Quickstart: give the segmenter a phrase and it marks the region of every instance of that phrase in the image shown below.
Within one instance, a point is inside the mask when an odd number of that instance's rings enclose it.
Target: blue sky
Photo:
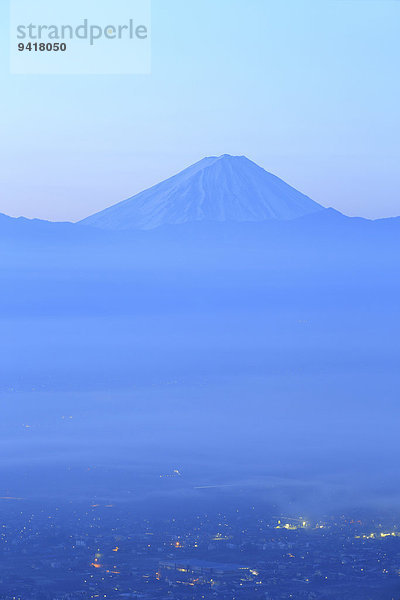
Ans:
[[[400,1],[388,0],[152,0],[152,71],[151,75],[41,76],[10,75],[8,63],[8,3],[1,3],[1,57],[0,61],[1,105],[1,189],[0,212],[57,220],[76,220],[130,196],[207,155],[244,154],[322,204],[350,214],[373,217],[400,215],[399,177],[400,150],[400,82],[397,69],[400,62]]]

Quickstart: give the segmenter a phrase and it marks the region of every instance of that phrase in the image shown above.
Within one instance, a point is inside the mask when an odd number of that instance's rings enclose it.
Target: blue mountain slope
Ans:
[[[48,235],[52,236],[58,234],[69,233],[76,229],[72,223],[66,222],[54,222],[38,219],[30,219],[23,217],[14,218],[0,212],[0,237],[15,236],[28,237],[32,236],[37,238],[41,235]]]
[[[323,207],[243,156],[224,155],[219,157],[207,157],[174,176],[126,200],[84,219],[82,223],[96,227],[113,230],[152,229],[165,225],[170,225],[201,221],[220,222],[259,222],[273,220],[290,220],[323,210]]]

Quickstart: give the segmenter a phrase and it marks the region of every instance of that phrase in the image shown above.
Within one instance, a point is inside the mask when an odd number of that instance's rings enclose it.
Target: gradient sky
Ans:
[[[8,74],[8,2],[0,5],[1,36],[0,69],[1,99],[1,189],[0,212],[56,220],[77,220],[119,201],[163,179],[207,155],[244,154],[325,206],[332,206],[350,215],[377,217],[400,215],[399,177],[400,151],[400,40],[400,2],[396,0],[153,0],[153,63],[151,75],[101,76],[21,76]]]

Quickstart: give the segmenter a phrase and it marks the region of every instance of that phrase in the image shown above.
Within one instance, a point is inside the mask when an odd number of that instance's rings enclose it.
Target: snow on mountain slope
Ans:
[[[115,230],[140,229],[153,229],[165,225],[180,224],[196,221],[233,222],[260,222],[270,220],[290,220],[323,210],[323,207],[243,156],[224,155],[219,157],[211,157],[205,158],[174,176],[130,198],[91,216],[80,222],[99,228]]]

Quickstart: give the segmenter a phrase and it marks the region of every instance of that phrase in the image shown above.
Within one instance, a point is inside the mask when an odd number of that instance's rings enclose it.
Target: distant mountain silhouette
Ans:
[[[145,230],[154,229],[164,225],[174,225],[199,221],[220,222],[260,222],[273,220],[286,221],[324,210],[323,207],[243,156],[223,155],[219,157],[208,157],[203,159],[174,176],[128,199],[108,208],[85,219],[80,223],[104,229],[119,230],[140,229]]]
[[[304,427],[319,409],[328,430],[325,406],[346,411],[354,400],[353,429],[365,436],[359,420],[367,405],[379,411],[390,390],[397,403],[400,325],[398,315],[400,300],[400,218],[373,221],[345,216],[332,209],[322,209],[284,184],[245,159],[207,159],[187,172],[187,189],[194,191],[193,180],[212,182],[219,202],[230,212],[221,220],[189,220],[194,214],[184,212],[185,198],[181,195],[175,215],[188,221],[145,229],[104,229],[72,223],[58,223],[0,216],[0,330],[4,348],[0,365],[0,393],[8,389],[95,391],[96,418],[104,413],[96,392],[115,389],[138,390],[147,385],[159,399],[159,409],[168,410],[168,436],[176,427],[176,416],[187,413],[192,423],[202,414],[212,424],[213,411],[203,407],[202,400],[184,396],[183,409],[175,409],[174,387],[169,398],[157,392],[158,382],[194,382],[203,394],[202,381],[230,381],[244,393],[240,425],[245,422],[252,393],[248,392],[247,377],[270,382],[252,408],[261,427],[269,422],[271,401],[280,403],[290,383],[294,390],[286,405],[289,425],[305,414]],[[272,213],[272,204],[256,193],[257,180],[271,182],[276,211]],[[152,214],[152,226],[172,217],[160,193],[161,213]],[[230,410],[230,393],[209,396],[213,403],[223,402],[225,414]],[[251,193],[228,202],[227,187],[233,181],[233,188]],[[171,187],[170,203],[175,203],[171,189],[183,190],[182,173]],[[238,173],[252,173],[252,185],[244,184]],[[291,219],[283,217],[300,213],[300,209],[312,208],[312,212]],[[307,436],[316,448],[317,425]],[[137,408],[148,411],[145,395]],[[161,184],[147,194],[153,195],[166,184]],[[211,195],[203,202],[211,211]],[[292,433],[284,431],[283,446]],[[49,415],[55,394],[48,399]],[[206,162],[211,166],[199,177]],[[199,198],[188,205],[202,204]],[[237,427],[235,442],[241,437]],[[291,198],[291,211],[285,212]]]
[[[73,223],[67,222],[54,222],[38,219],[30,219],[23,217],[13,217],[0,213],[0,244],[7,240],[11,240],[16,243],[29,240],[39,244],[47,241],[53,239],[57,241],[65,240],[66,241],[71,240],[77,237],[81,238],[86,236],[86,238],[91,237],[97,233],[92,230],[80,227]]]

